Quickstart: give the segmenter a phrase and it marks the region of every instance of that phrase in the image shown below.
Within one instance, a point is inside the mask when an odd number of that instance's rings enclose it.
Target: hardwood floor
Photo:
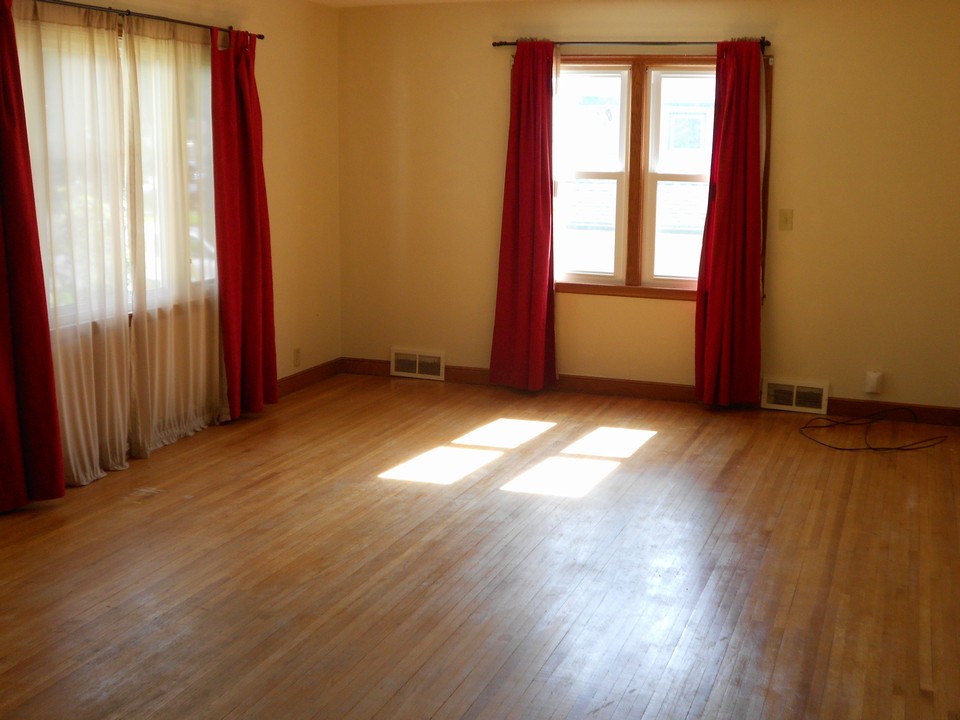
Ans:
[[[960,429],[892,423],[874,431],[873,442],[896,444],[945,433],[947,441],[931,449],[901,453],[844,453],[819,446],[797,433],[808,416],[760,411],[712,412],[693,405],[560,393],[531,396],[495,388],[341,375],[287,397],[263,415],[200,433],[60,500],[0,516],[0,718],[755,718],[960,718]],[[472,461],[481,447],[453,441],[499,417],[556,424],[517,448],[485,449],[501,455],[461,479],[441,484],[378,477],[431,449],[462,450]],[[600,426],[656,432],[631,457],[610,459],[561,451]],[[590,459],[620,464],[580,498],[500,489],[547,460],[549,488],[585,493]],[[857,442],[853,429],[840,429],[827,436],[834,442]],[[584,464],[566,477],[555,457]]]

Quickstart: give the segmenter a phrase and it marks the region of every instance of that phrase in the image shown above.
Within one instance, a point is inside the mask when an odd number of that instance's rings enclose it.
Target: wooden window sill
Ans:
[[[556,282],[554,291],[562,293],[600,295],[691,301],[696,301],[696,290],[690,290],[633,286],[562,282]]]

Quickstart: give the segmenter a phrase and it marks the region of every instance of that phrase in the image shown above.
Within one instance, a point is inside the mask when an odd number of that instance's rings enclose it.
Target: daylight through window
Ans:
[[[712,146],[715,77],[714,58],[592,57],[569,57],[562,60],[554,108],[554,214],[555,274],[558,282],[678,290],[695,290],[706,208]]]

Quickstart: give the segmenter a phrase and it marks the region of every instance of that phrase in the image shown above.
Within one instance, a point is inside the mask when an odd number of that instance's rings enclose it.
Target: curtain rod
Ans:
[[[717,45],[719,41],[560,41],[553,44],[559,46],[657,46],[655,47],[668,46]],[[491,46],[495,47],[512,46],[517,46],[517,41],[494,41]],[[772,44],[765,37],[761,37],[759,41],[761,48],[761,53]]]
[[[200,28],[212,29],[214,26],[157,15],[150,14],[133,11],[80,3],[69,0],[36,0],[39,2],[65,6],[88,10],[100,11],[128,17],[134,17],[161,21]],[[254,34],[259,39],[265,39],[264,34]],[[233,30],[231,28],[223,28],[217,27],[218,30],[225,31]]]

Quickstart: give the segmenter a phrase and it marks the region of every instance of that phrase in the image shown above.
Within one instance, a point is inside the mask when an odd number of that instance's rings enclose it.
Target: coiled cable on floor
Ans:
[[[801,435],[818,444],[831,449],[846,451],[865,451],[888,452],[920,450],[933,447],[947,441],[947,435],[934,436],[897,446],[886,446],[874,445],[870,439],[870,430],[878,423],[885,420],[897,420],[918,423],[916,411],[907,407],[885,409],[874,413],[854,418],[838,419],[827,417],[814,417],[799,429]],[[863,445],[851,447],[835,445],[812,436],[811,431],[828,430],[838,427],[863,427]],[[906,415],[906,419],[891,417],[897,415]]]

